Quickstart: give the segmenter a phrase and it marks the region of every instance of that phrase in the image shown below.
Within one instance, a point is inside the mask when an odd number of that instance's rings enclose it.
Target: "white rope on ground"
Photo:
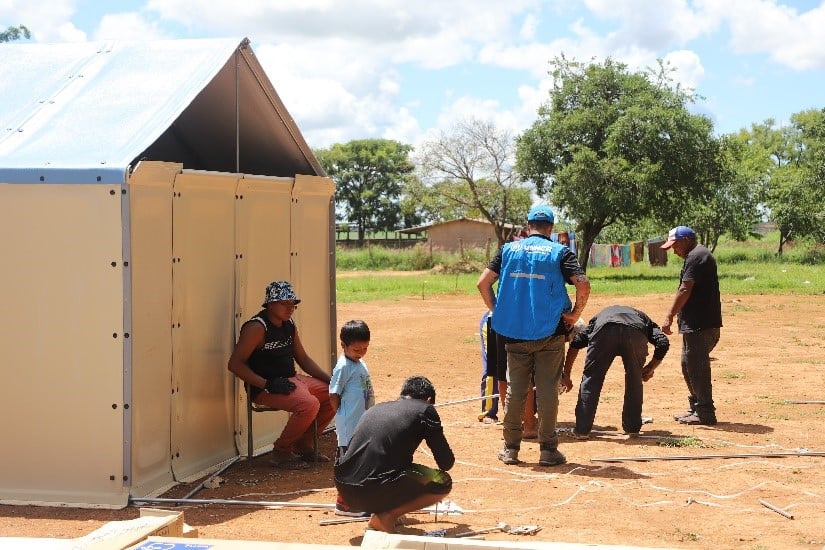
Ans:
[[[693,489],[676,489],[667,487],[663,487],[651,484],[649,486],[650,488],[658,490],[678,493],[697,494],[701,494],[719,499],[730,499],[738,497],[767,485],[770,482],[762,482],[736,493],[725,495],[718,495],[705,490]]]

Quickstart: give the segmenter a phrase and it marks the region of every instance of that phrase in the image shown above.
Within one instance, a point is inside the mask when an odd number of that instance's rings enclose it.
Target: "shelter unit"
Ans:
[[[4,452],[0,458],[0,499],[1,503],[115,507],[127,506],[130,497],[156,496],[176,483],[198,477],[246,453],[245,394],[226,364],[242,322],[259,311],[266,285],[273,280],[291,280],[303,302],[295,317],[308,352],[322,365],[335,361],[334,187],[321,168],[257,60],[247,39],[165,41],[137,43],[6,44],[0,50],[0,278],[3,306],[0,316],[0,409]],[[255,421],[255,441],[266,445],[282,431],[286,413],[265,415]]]
[[[465,249],[472,248],[489,248],[494,251],[498,246],[498,241],[493,225],[489,221],[472,219],[462,217],[455,219],[396,231],[403,234],[420,234],[426,232],[430,248],[449,252],[460,252]],[[508,230],[514,230],[514,226],[510,224],[504,224]]]

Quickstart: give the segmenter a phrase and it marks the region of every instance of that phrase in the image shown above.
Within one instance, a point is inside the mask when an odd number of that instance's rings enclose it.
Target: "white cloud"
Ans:
[[[634,45],[644,49],[660,50],[683,45],[696,38],[717,28],[718,22],[700,4],[698,9],[693,9],[686,0],[665,0],[649,1],[627,0],[585,0],[585,5],[597,17],[607,20],[619,20],[620,27],[609,35],[609,41],[614,45],[626,46]]]
[[[99,25],[94,34],[95,40],[153,40],[168,37],[159,29],[157,24],[146,20],[140,14],[133,12],[128,13],[108,14],[102,17]]]
[[[692,91],[699,89],[701,81],[705,73],[704,67],[699,56],[695,52],[688,50],[678,50],[667,54],[663,60],[667,67],[672,67],[676,71],[670,75],[674,80],[682,85],[682,87]]]
[[[703,0],[712,6],[718,17],[724,18],[729,26],[731,35],[730,43],[736,53],[766,54],[776,63],[798,70],[818,69],[825,68],[825,35],[822,31],[825,26],[825,3],[802,14],[792,7],[769,0],[732,0],[716,3],[711,0]]]
[[[24,25],[32,31],[33,38],[40,42],[85,41],[85,33],[69,22],[75,11],[76,0],[6,0],[0,3],[0,21],[7,21],[10,26]]]

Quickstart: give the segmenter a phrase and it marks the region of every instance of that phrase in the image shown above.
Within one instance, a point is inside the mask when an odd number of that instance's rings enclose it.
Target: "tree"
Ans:
[[[781,257],[785,245],[791,240],[807,237],[813,237],[821,242],[825,241],[825,202],[820,191],[825,181],[825,110],[808,110],[792,115],[790,125],[778,127],[773,119],[769,119],[760,124],[754,124],[749,131],[741,131],[742,139],[747,140],[756,155],[760,155],[768,163],[767,172],[768,178],[763,199],[769,210],[771,220],[776,224],[779,231],[779,243],[777,253]]]
[[[515,143],[511,133],[497,129],[493,123],[472,118],[459,121],[447,131],[442,131],[436,139],[425,142],[416,158],[423,185],[414,190],[421,204],[434,217],[456,217],[483,218],[493,224],[499,246],[510,239],[512,231],[512,225],[523,223],[531,203],[529,186],[525,185],[514,168]]]
[[[740,135],[727,135],[719,138],[716,164],[717,169],[711,180],[711,195],[705,201],[692,201],[686,205],[682,217],[684,224],[689,225],[696,231],[700,241],[714,251],[722,235],[726,234],[737,240],[744,240],[751,236],[762,237],[751,230],[761,219],[760,203],[764,194],[767,178],[766,164],[758,155],[754,155],[747,142],[743,141]]]
[[[30,31],[25,25],[20,25],[16,27],[9,26],[6,31],[0,32],[0,43],[3,43],[18,40],[22,38],[29,39],[32,37]]]
[[[316,156],[327,173],[336,184],[335,198],[336,206],[346,210],[348,221],[357,223],[359,244],[364,242],[366,229],[387,230],[396,229],[401,213],[399,199],[402,189],[411,176],[414,168],[408,157],[413,147],[392,140],[380,139],[362,139],[334,145],[330,148],[315,151]]]
[[[602,64],[582,64],[562,58],[555,59],[550,99],[538,110],[538,119],[517,139],[517,168],[522,175],[535,183],[538,191],[574,220],[580,243],[579,260],[586,269],[589,249],[603,228],[617,222],[632,224],[632,220],[647,217],[660,220],[663,226],[681,222],[686,203],[709,199],[716,168],[718,145],[711,136],[712,124],[706,117],[689,113],[685,105],[695,97],[673,84],[665,67],[660,66],[658,72],[630,73],[624,65],[608,59]]]

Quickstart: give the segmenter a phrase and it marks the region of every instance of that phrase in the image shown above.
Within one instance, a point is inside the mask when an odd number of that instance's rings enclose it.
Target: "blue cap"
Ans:
[[[696,240],[696,235],[693,229],[687,226],[678,226],[672,229],[671,229],[668,235],[668,239],[665,243],[661,245],[661,249],[668,249],[673,245],[676,240],[689,239]]]
[[[552,211],[549,206],[545,205],[537,205],[532,207],[528,214],[527,221],[541,221],[545,222],[554,223],[554,215]]]

